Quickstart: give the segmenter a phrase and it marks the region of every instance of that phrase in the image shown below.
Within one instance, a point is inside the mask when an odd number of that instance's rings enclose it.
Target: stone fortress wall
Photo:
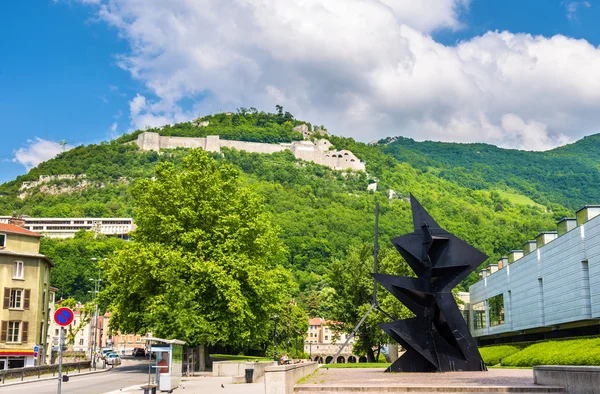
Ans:
[[[269,154],[289,150],[299,159],[312,162],[329,167],[335,170],[342,170],[365,171],[365,164],[358,159],[350,150],[330,150],[331,144],[327,139],[319,139],[315,143],[309,140],[297,141],[290,143],[273,144],[227,140],[221,140],[218,135],[208,136],[204,138],[162,136],[155,132],[144,132],[139,134],[136,142],[142,151],[158,151],[162,149],[172,149],[181,147],[188,148],[199,148],[211,152],[219,152],[222,147],[232,148],[241,151],[256,153]]]

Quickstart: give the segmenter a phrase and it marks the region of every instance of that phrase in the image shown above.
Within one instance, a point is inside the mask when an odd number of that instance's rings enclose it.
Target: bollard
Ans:
[[[25,380],[24,379],[24,369],[22,369],[22,372],[21,381]]]

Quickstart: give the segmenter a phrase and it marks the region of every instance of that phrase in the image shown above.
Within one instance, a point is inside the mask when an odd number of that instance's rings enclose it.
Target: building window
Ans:
[[[25,357],[8,357],[8,369],[19,368],[23,368],[25,365]]]
[[[24,308],[23,307],[22,303],[23,295],[23,290],[21,289],[11,289],[10,292],[9,308],[20,309]]]
[[[485,306],[485,302],[479,302],[481,303],[474,304],[473,307],[473,328],[476,329],[482,329],[486,327],[486,319]]]
[[[84,345],[84,340],[82,337],[79,341],[79,345]]]
[[[24,263],[21,261],[15,261],[14,264],[13,275],[13,279],[23,279],[24,277]]]
[[[12,321],[8,322],[8,333],[7,342],[12,342],[16,343],[20,342],[20,330],[21,322],[19,321]]]
[[[6,246],[6,234],[0,234],[0,249],[4,249]]]
[[[494,326],[504,324],[504,306],[503,293],[488,299],[488,306],[490,318],[490,326]]]

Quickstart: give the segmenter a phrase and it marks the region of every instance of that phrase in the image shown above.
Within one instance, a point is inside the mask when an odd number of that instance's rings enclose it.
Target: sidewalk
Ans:
[[[248,384],[243,383],[237,384],[231,384],[232,377],[197,376],[195,377],[183,377],[181,386],[173,391],[176,394],[205,394],[209,393],[228,394],[236,394],[240,393],[247,394],[265,394],[264,378],[262,376],[256,383]],[[137,384],[117,390],[104,393],[105,394],[140,394],[144,391],[140,388],[141,384]]]
[[[17,385],[25,384],[33,382],[37,382],[54,380],[58,380],[58,375],[56,372],[54,375],[50,374],[41,374],[39,379],[37,376],[30,376],[26,377],[22,380],[18,378],[5,379],[4,385],[0,381],[0,388]],[[68,374],[64,372],[64,375],[68,375],[70,377],[87,375],[105,372],[110,371],[110,367],[106,369],[88,370],[83,370],[78,373],[71,370]]]

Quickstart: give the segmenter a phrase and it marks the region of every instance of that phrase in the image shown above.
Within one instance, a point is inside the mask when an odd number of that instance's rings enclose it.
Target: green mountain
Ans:
[[[431,142],[417,142],[411,139],[399,137],[380,140],[378,146],[384,152],[393,156],[398,160],[407,162],[420,170],[432,172],[441,178],[471,189],[481,190],[485,189],[523,195],[540,204],[553,208],[553,204],[559,204],[574,210],[583,205],[600,202],[600,190],[597,186],[600,182],[600,134],[586,137],[575,143],[544,152],[523,151],[503,149],[487,144],[466,144]]]
[[[345,173],[312,163],[297,160],[289,151],[266,155],[225,149],[212,155],[217,161],[233,163],[240,170],[243,184],[261,195],[288,250],[285,263],[294,274],[304,294],[324,286],[324,276],[333,260],[344,259],[351,246],[373,243],[374,213],[375,200],[381,202],[380,241],[382,247],[392,247],[389,238],[411,231],[412,223],[408,195],[413,193],[443,226],[488,254],[493,262],[539,232],[553,228],[557,219],[582,203],[600,203],[600,195],[591,187],[598,178],[597,153],[593,148],[599,136],[590,137],[570,146],[540,153],[505,150],[482,144],[448,144],[428,142],[419,143],[403,138],[383,140],[376,146],[367,145],[350,139],[331,135],[329,139],[337,149],[349,149],[366,162],[367,173]],[[0,185],[0,215],[7,215],[15,211],[25,215],[66,217],[89,216],[131,216],[132,210],[129,189],[137,179],[153,177],[155,164],[162,161],[173,161],[177,167],[190,150],[183,148],[158,152],[140,152],[135,145],[126,143],[136,138],[137,132],[107,143],[77,147],[41,164],[16,180]],[[292,128],[303,122],[282,111],[273,114],[243,109],[234,114],[216,114],[195,121],[211,120],[208,127],[197,127],[188,122],[156,131],[164,135],[199,136],[218,134],[223,139],[244,139],[248,141],[271,142],[291,141],[301,138]],[[22,188],[23,182],[36,181],[41,175],[86,174],[85,178],[65,179],[49,179],[44,183]],[[367,191],[367,185],[378,181],[378,192]],[[465,288],[477,279],[474,272],[463,284]]]

